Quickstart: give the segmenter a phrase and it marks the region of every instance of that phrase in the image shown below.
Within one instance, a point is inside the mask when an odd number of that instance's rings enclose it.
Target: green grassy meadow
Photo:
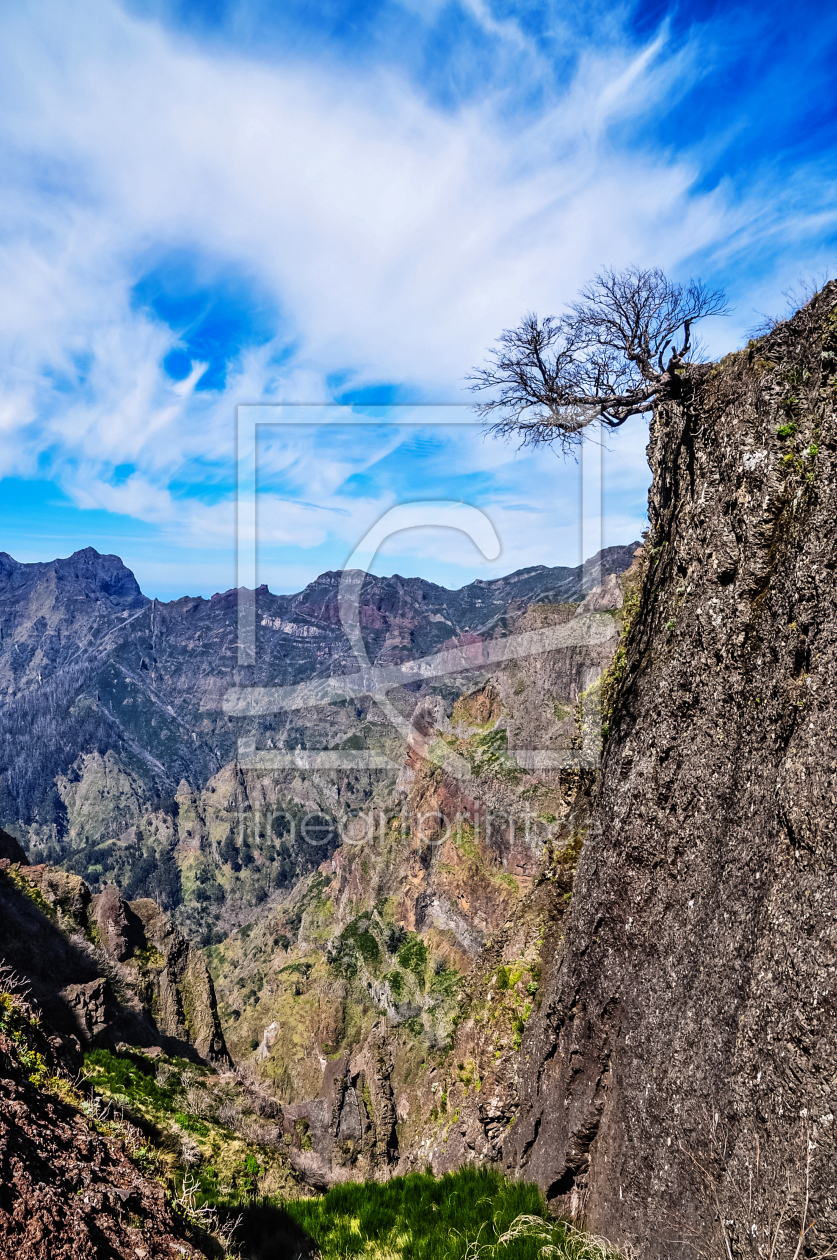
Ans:
[[[548,1219],[542,1192],[533,1184],[509,1181],[494,1169],[469,1168],[437,1178],[427,1174],[414,1174],[381,1183],[349,1183],[337,1186],[320,1198],[285,1203],[285,1210],[317,1244],[323,1260],[346,1260],[350,1257],[362,1257],[366,1260],[494,1260],[535,1260],[544,1255],[573,1260],[617,1260],[618,1252],[563,1223]]]

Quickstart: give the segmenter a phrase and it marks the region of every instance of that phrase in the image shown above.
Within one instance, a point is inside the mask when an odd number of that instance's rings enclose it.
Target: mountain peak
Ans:
[[[122,564],[121,558],[114,555],[99,553],[93,546],[88,546],[72,553],[69,559],[76,559],[80,558],[91,559],[102,559],[115,560],[120,564]]]
[[[118,555],[99,553],[94,547],[89,546],[73,553],[68,557],[45,562],[19,562],[5,552],[0,553],[0,592],[7,598],[19,598],[15,593],[30,592],[46,584],[54,584],[57,599],[82,599],[105,605],[113,611],[139,610],[150,602],[141,590],[135,576]]]

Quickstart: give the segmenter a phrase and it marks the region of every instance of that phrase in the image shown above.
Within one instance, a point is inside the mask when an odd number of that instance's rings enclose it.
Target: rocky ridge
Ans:
[[[0,958],[27,982],[28,990],[56,1033],[78,1048],[99,1045],[113,1047],[123,1042],[226,1065],[230,1063],[218,1017],[215,995],[203,956],[182,937],[166,914],[152,901],[127,902],[112,885],[96,896],[78,876],[42,864],[31,866],[14,838],[0,832],[0,913]]]

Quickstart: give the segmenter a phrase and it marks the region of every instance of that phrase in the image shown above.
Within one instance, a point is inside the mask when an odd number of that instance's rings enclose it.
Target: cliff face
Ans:
[[[172,1054],[230,1064],[217,1012],[215,994],[203,956],[180,935],[169,918],[153,901],[126,902],[112,885],[96,897],[78,876],[43,865],[30,866],[0,832],[0,847],[11,854],[0,859],[0,959],[23,977],[52,1028],[63,1038],[71,1055],[73,1040],[85,1047],[94,1045],[112,1048],[124,1041],[139,1047],[159,1047]]]
[[[795,1255],[800,1229],[809,1229],[805,1254],[818,1254],[837,1237],[837,1184],[833,1134],[837,1109],[837,855],[834,838],[837,815],[837,545],[837,286],[833,282],[793,319],[703,374],[686,400],[657,410],[648,449],[654,474],[641,596],[604,697],[615,696],[591,831],[582,851],[564,943],[551,960],[543,1006],[526,1031],[522,1114],[505,1142],[505,1158],[519,1175],[536,1178],[561,1210],[583,1213],[596,1231],[639,1243],[648,1255],[690,1255],[696,1245],[745,1255],[776,1233],[778,1255]]]

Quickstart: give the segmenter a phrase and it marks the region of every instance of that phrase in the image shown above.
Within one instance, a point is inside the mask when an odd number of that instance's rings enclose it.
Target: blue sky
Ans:
[[[837,11],[822,4],[627,4],[406,0],[296,2],[31,0],[0,14],[0,548],[23,560],[52,558],[89,544],[124,556],[150,595],[208,594],[235,584],[235,414],[240,402],[323,402],[401,404],[468,402],[464,378],[500,330],[529,310],[553,313],[602,265],[656,264],[682,280],[696,275],[727,288],[735,313],[703,330],[709,353],[721,354],[741,343],[762,314],[783,312],[790,287],[837,272]],[[502,555],[489,564],[461,539],[427,531],[394,539],[378,558],[378,570],[418,573],[453,586],[531,563],[577,563],[579,469],[548,452],[520,453],[469,430],[398,426],[399,412],[378,412],[351,437],[284,428],[263,443],[260,575],[275,590],[296,590],[323,569],[341,567],[371,523],[397,500],[449,497],[472,501],[495,519]],[[605,458],[605,543],[629,541],[642,529],[648,478],[642,424],[611,438]]]

